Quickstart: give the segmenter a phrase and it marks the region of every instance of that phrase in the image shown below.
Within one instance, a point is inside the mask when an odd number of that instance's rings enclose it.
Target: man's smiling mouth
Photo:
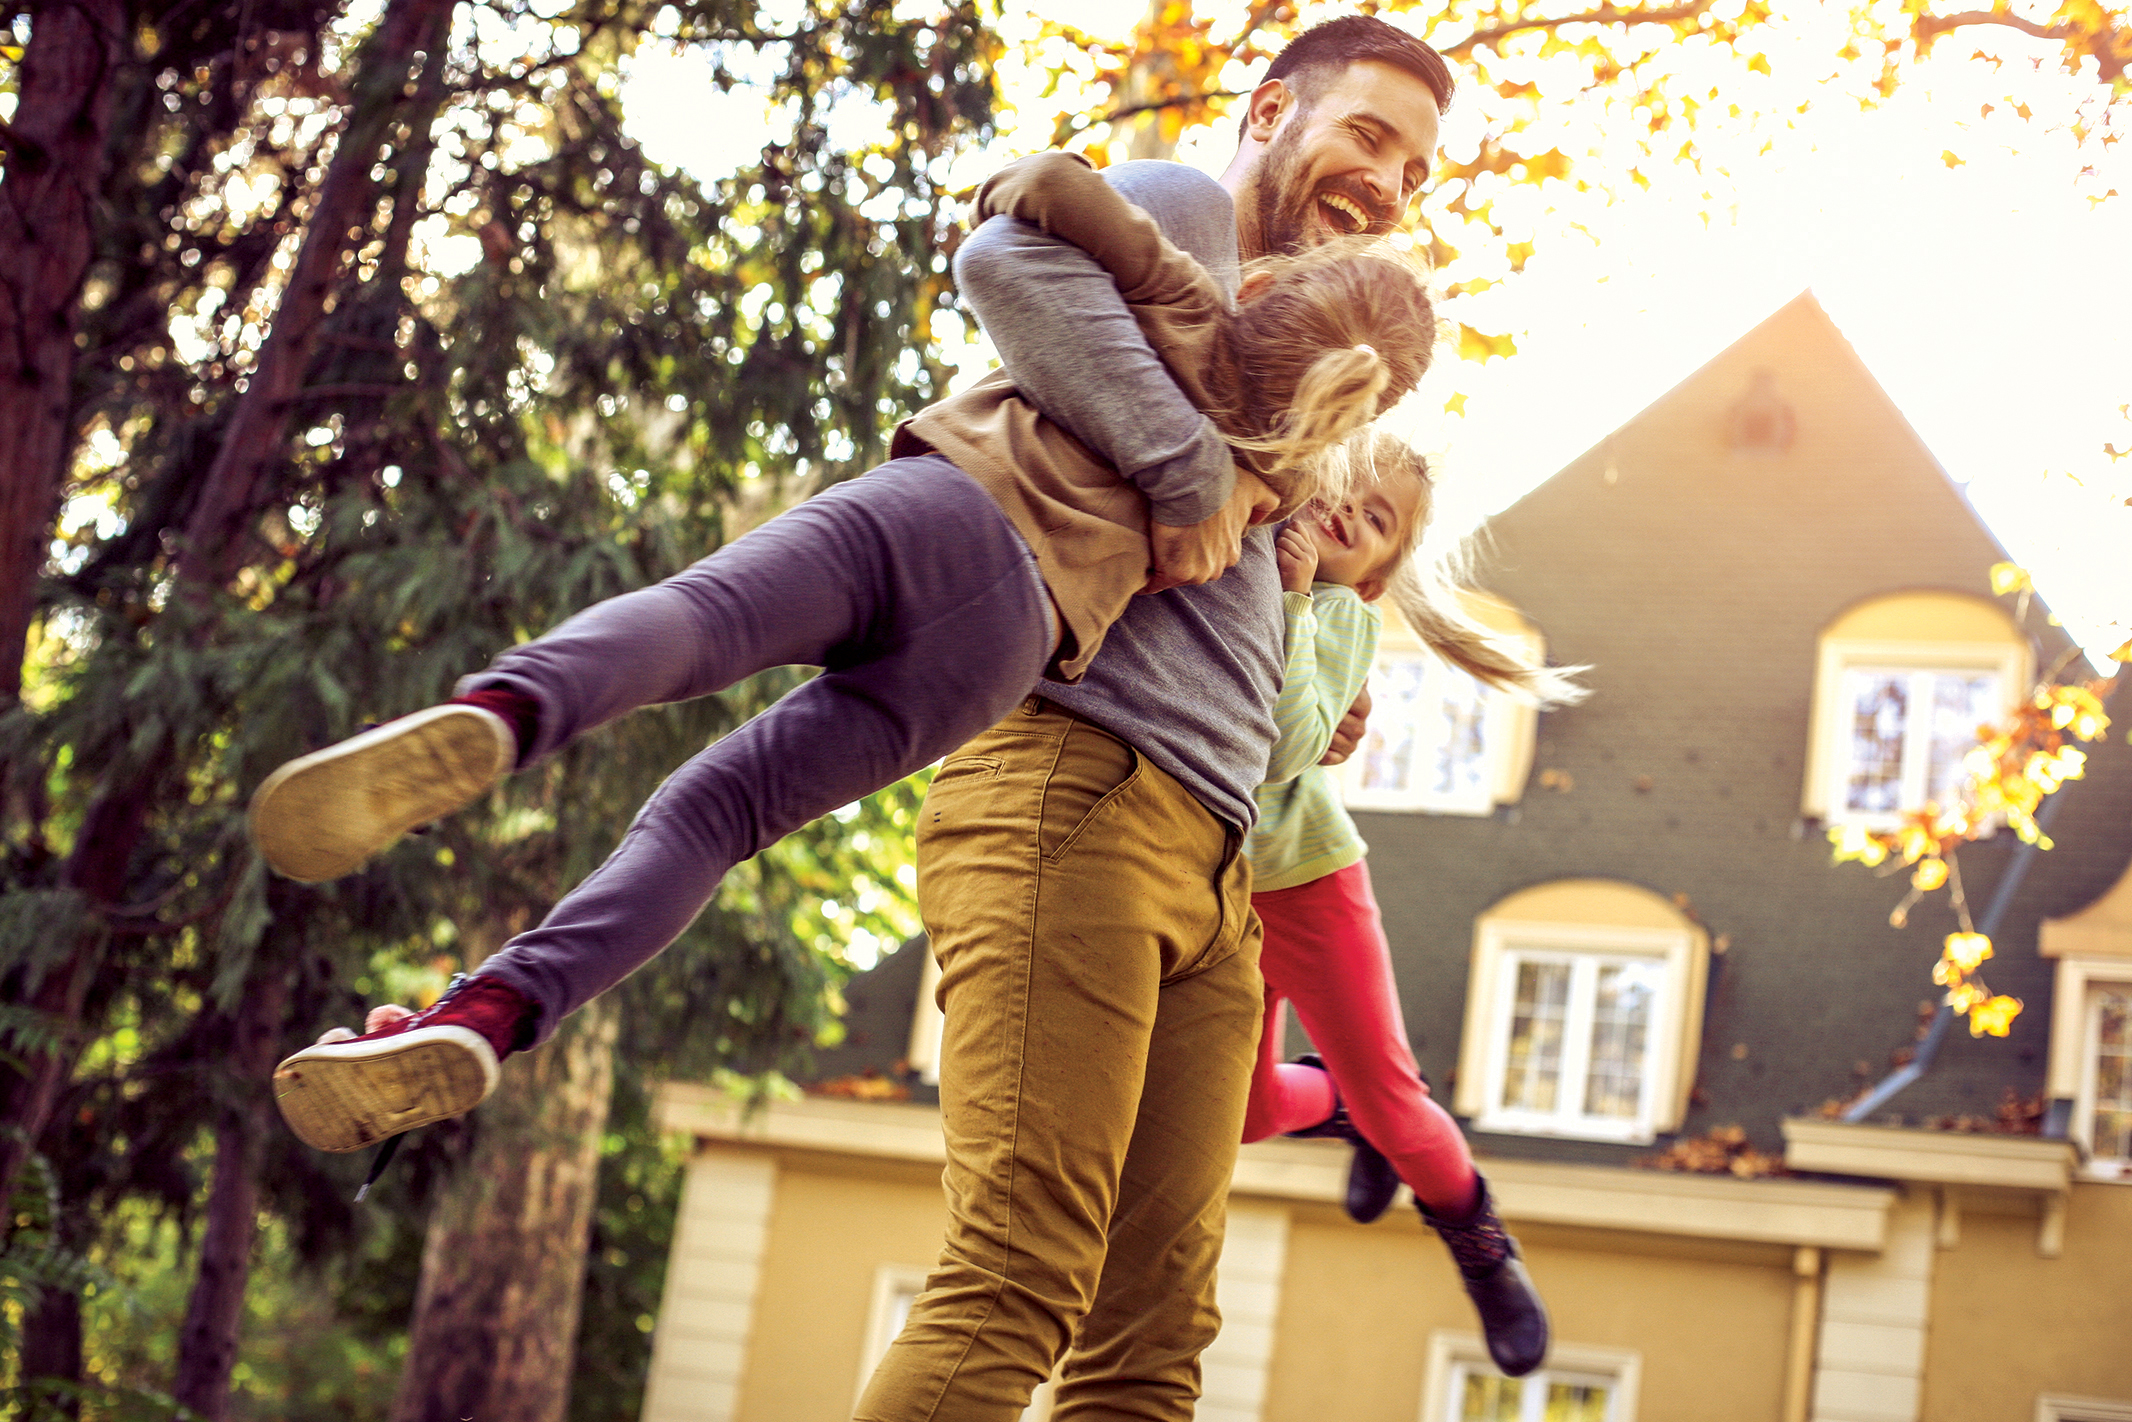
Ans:
[[[1369,226],[1369,218],[1362,208],[1350,199],[1338,193],[1320,192],[1317,198],[1329,225],[1344,235],[1354,235],[1366,231]]]

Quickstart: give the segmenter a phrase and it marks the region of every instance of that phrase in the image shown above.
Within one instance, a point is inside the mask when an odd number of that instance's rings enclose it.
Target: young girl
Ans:
[[[1402,1178],[1412,1187],[1424,1220],[1448,1244],[1484,1326],[1491,1354],[1504,1373],[1517,1377],[1540,1365],[1547,1347],[1548,1319],[1453,1119],[1431,1098],[1405,1037],[1389,953],[1364,860],[1365,848],[1328,772],[1315,764],[1370,671],[1382,620],[1374,602],[1392,590],[1419,634],[1444,658],[1491,683],[1559,701],[1577,694],[1562,674],[1537,665],[1516,646],[1491,637],[1459,611],[1449,589],[1413,569],[1406,560],[1429,517],[1430,479],[1426,461],[1388,436],[1365,434],[1352,442],[1354,457],[1375,473],[1354,480],[1348,500],[1307,505],[1280,533],[1277,548],[1287,622],[1287,665],[1276,717],[1282,735],[1267,782],[1256,794],[1261,817],[1245,843],[1253,867],[1253,904],[1262,921],[1266,1012],[1244,1131],[1246,1142],[1281,1133],[1344,1138],[1357,1147],[1346,1200],[1349,1212],[1365,1224],[1383,1212]],[[1281,1063],[1285,1004],[1292,1002],[1318,1053]]]
[[[514,939],[426,1012],[398,1018],[379,1008],[366,1036],[343,1033],[288,1058],[276,1074],[280,1107],[300,1138],[344,1152],[471,1108],[493,1087],[500,1057],[543,1040],[566,1014],[619,981],[684,931],[730,868],[802,824],[912,773],[1002,718],[1045,672],[1077,678],[1149,573],[1146,500],[994,377],[899,430],[891,464],[813,498],[659,586],[607,601],[500,657],[456,698],[281,767],[255,793],[251,828],[269,864],[308,882],[345,874],[412,827],[464,806],[503,774],[636,707],[713,693],[772,665],[818,664],[826,671],[687,763],[651,797],[611,858],[531,931]],[[1232,308],[1220,285],[1079,159],[1052,153],[1014,165],[981,190],[976,218],[1012,214],[1102,261],[1183,392],[1213,418],[1242,461],[1235,497],[1267,517],[1301,505],[1319,486],[1315,459],[1413,387],[1429,362],[1435,329],[1420,271],[1380,248],[1342,244],[1252,267]]]

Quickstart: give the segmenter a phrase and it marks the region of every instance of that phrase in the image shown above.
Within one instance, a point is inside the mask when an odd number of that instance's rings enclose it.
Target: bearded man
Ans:
[[[1149,500],[1154,594],[1136,599],[1079,683],[1042,682],[1021,709],[947,759],[932,784],[919,828],[919,902],[941,970],[943,1114],[950,1227],[941,1259],[858,1406],[859,1422],[1012,1422],[1062,1359],[1055,1419],[1189,1419],[1199,1392],[1199,1354],[1219,1329],[1213,1282],[1263,1003],[1247,863],[1237,853],[1276,739],[1272,713],[1283,670],[1283,620],[1265,487],[1238,475],[1223,438],[1172,382],[1096,261],[1008,218],[992,218],[957,253],[957,278],[1023,397],[1108,461]],[[1104,175],[1233,291],[1240,259],[1396,226],[1430,172],[1453,80],[1436,51],[1376,18],[1349,16],[1306,31],[1276,59],[1246,105],[1237,154],[1218,183],[1177,163],[1125,163]],[[953,449],[959,434],[953,400],[905,428],[913,446]]]

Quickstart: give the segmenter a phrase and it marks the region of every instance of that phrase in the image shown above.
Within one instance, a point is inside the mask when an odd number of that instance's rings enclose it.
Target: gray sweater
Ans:
[[[1226,502],[1233,479],[1231,457],[1214,426],[1177,390],[1102,266],[1084,253],[1011,218],[998,217],[973,232],[957,258],[963,294],[1000,350],[1007,369],[1029,401],[1120,470],[1148,496],[1158,522],[1184,525],[1205,518]],[[1272,711],[1282,680],[1284,624],[1271,528],[1247,534],[1239,565],[1219,581],[1134,599],[1079,685],[1041,682],[1037,692],[1116,734],[1178,780],[1215,814],[1242,831],[1256,819],[1255,795],[1277,736]],[[1198,171],[1175,163],[1133,162],[1107,169],[1104,176],[1232,292],[1239,269],[1233,207],[1224,189]],[[1013,252],[1016,279],[1002,283],[966,279],[1001,262],[961,262],[975,248],[980,255]]]

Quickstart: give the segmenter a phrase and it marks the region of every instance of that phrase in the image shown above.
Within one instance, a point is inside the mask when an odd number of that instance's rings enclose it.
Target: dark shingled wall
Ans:
[[[813,1071],[804,1079],[813,1083],[855,1075],[893,1076],[906,1057],[928,943],[923,933],[910,939],[867,971],[855,975],[844,988],[846,1039],[836,1047],[816,1052]],[[938,1102],[937,1088],[914,1080],[909,1083],[912,1101]]]
[[[1533,778],[1519,805],[1492,818],[1358,813],[1395,957],[1414,1048],[1444,1098],[1456,1063],[1474,918],[1511,892],[1555,878],[1608,876],[1687,900],[1709,929],[1732,945],[1713,970],[1691,1134],[1736,1121],[1766,1150],[1780,1149],[1779,1118],[1855,1092],[1861,1061],[1878,1077],[1912,1034],[1941,937],[1954,927],[1945,892],[1933,896],[1900,932],[1886,922],[1907,881],[1833,863],[1822,829],[1799,818],[1818,633],[1863,598],[1919,588],[1989,595],[1987,569],[2004,554],[1810,295],[1800,297],[1496,520],[1478,580],[1540,626],[1558,663],[1591,663],[1589,702],[1543,715]],[[2037,921],[2079,909],[2113,883],[2132,851],[2132,697],[2118,697],[2118,723],[2059,813],[2056,851],[2039,856],[1998,935],[1987,981],[2027,1003],[2009,1039],[1973,1041],[1959,1023],[1934,1072],[1889,1104],[1906,1119],[1994,1110],[2002,1089],[2039,1090],[2047,1056],[2052,966],[2035,955]],[[1731,449],[1728,413],[1764,369],[1797,412],[1797,440],[1785,451]],[[1496,1154],[1620,1163],[1639,1149],[1488,1134],[1477,1143]],[[1960,854],[1973,912],[1981,915],[2015,845],[2009,833]],[[2068,644],[2039,606],[2028,617],[2044,667]],[[1569,773],[1574,788],[1560,794],[1537,785],[1545,768]]]

